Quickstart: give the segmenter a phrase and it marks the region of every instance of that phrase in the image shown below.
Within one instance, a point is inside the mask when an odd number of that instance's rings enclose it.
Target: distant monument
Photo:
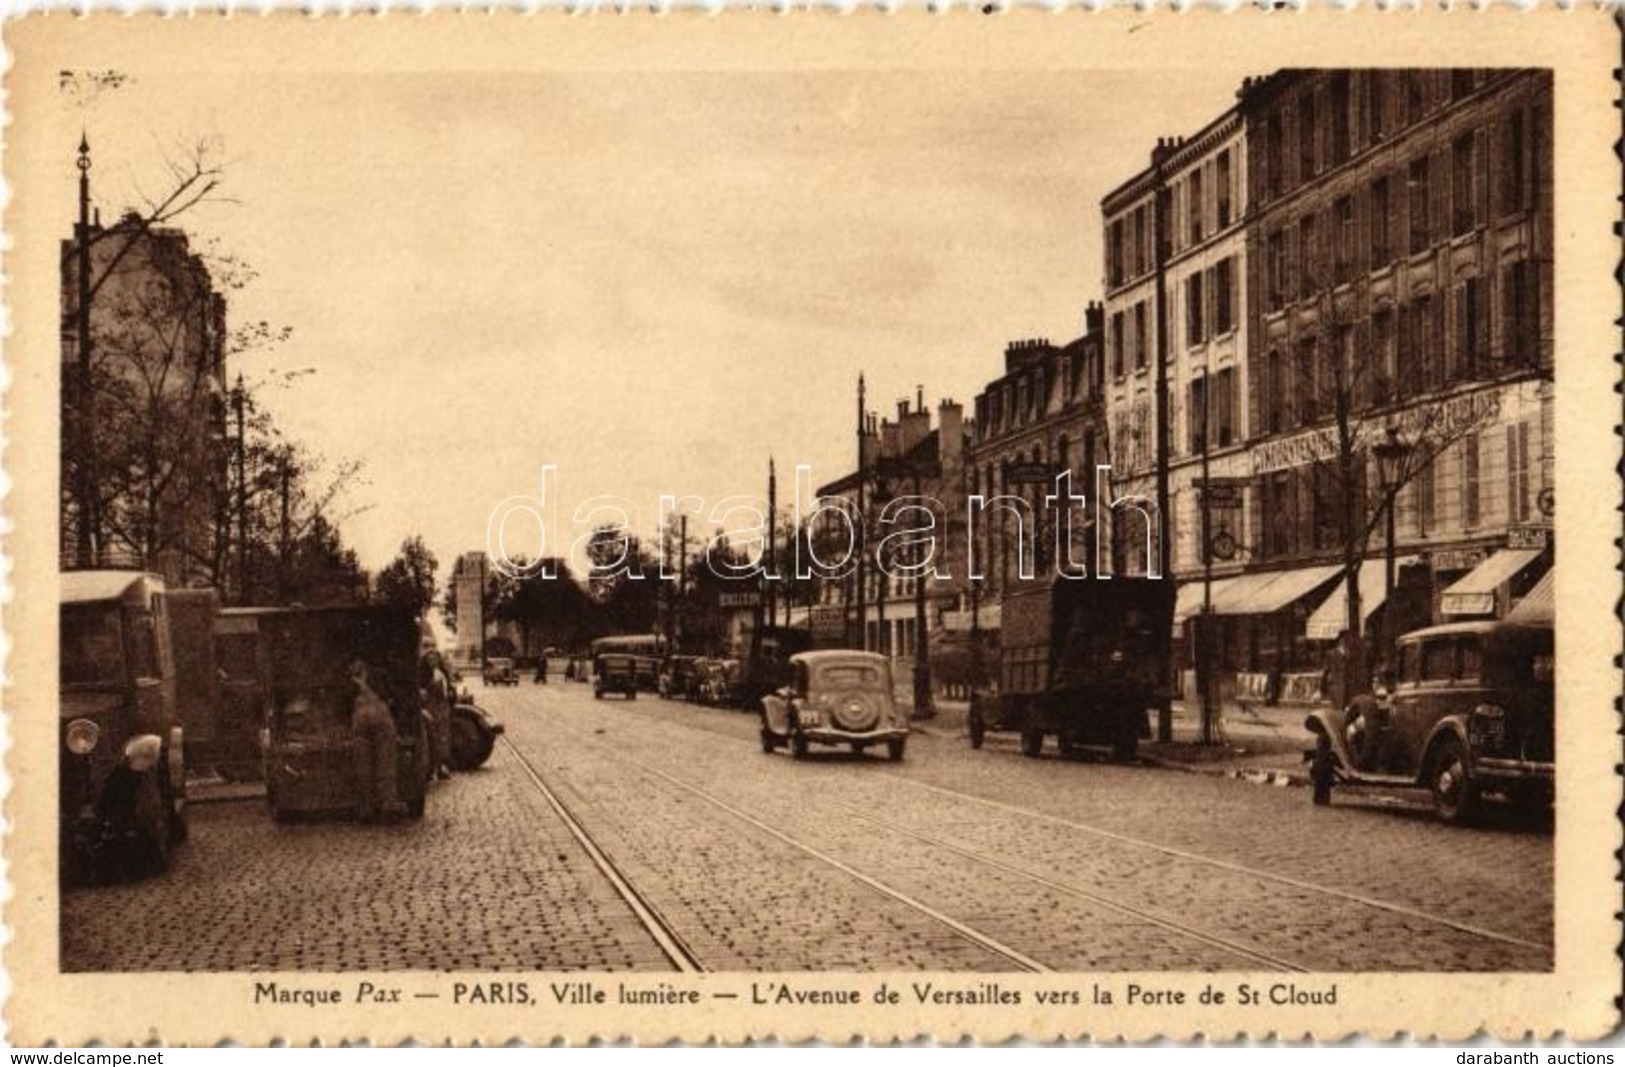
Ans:
[[[483,612],[483,594],[487,580],[487,558],[484,552],[470,552],[457,557],[453,577],[456,601],[455,647],[452,654],[455,662],[459,667],[479,668],[482,664],[485,627]]]

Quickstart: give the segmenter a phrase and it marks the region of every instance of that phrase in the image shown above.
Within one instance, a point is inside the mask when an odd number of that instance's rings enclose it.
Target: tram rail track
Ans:
[[[700,788],[606,745],[594,745],[615,757],[722,811],[771,838],[817,860],[878,895],[904,907],[979,948],[1010,963],[1018,971],[1049,974],[1052,968],[1012,947],[821,850],[802,841]],[[605,873],[680,972],[694,973],[709,970],[666,919],[634,885],[567,807],[509,736],[503,739],[533,784],[538,788],[600,870]],[[579,741],[595,744],[582,735],[569,731]],[[668,942],[680,951],[668,951]]]
[[[890,773],[896,768],[880,768],[889,781],[993,810],[1041,821],[1118,844],[1213,869],[1260,880],[1414,921],[1442,927],[1469,936],[1545,955],[1549,960],[1555,951],[1551,943],[1524,938],[1399,902],[1194,852],[1075,820]],[[898,824],[888,824],[894,831],[934,844],[970,859],[1041,881],[1045,879],[966,845],[923,833]],[[1227,943],[1223,946],[1247,955],[1275,961],[1271,965],[1286,970],[1303,971],[1308,969],[1258,950]],[[1114,902],[1082,888],[1058,884],[1050,888],[1091,899],[1109,908]],[[704,732],[753,747],[753,742],[707,724]],[[1122,907],[1141,920],[1161,924],[1159,917],[1127,904]],[[872,822],[885,822],[865,812],[857,813]]]
[[[1018,970],[1051,974],[1056,968],[946,913],[767,822],[757,816],[703,788],[615,748],[569,730],[573,738],[604,751],[614,758],[714,807],[770,837],[827,864],[853,880],[935,922],[960,937],[1014,964]],[[1026,869],[943,838],[918,832],[842,803],[852,816],[893,834],[908,837],[937,849],[1055,892],[1081,899],[1099,908],[1154,926],[1270,971],[1309,973],[1311,968],[1251,946],[1244,945],[1156,913]]]
[[[587,829],[543,778],[522,750],[506,735],[501,740],[518,765],[594,865],[610,883],[676,970],[681,973],[704,973],[707,969],[670,922],[638,889],[608,854],[597,843]]]

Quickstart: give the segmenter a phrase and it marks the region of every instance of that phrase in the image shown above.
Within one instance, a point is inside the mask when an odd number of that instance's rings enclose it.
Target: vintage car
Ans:
[[[594,698],[601,699],[607,691],[619,693],[629,700],[635,700],[638,692],[638,670],[637,657],[623,653],[603,653],[596,657],[594,664]]]
[[[1437,814],[1446,821],[1468,821],[1479,811],[1482,796],[1492,792],[1523,803],[1550,802],[1553,779],[1554,648],[1552,627],[1512,620],[1451,623],[1415,631],[1399,638],[1397,677],[1391,690],[1358,699],[1345,711],[1317,711],[1305,723],[1316,738],[1316,748],[1305,756],[1311,763],[1314,803],[1329,804],[1334,783],[1427,788]]]
[[[731,706],[736,703],[743,672],[743,664],[737,659],[708,658],[700,661],[697,668],[698,676],[696,702],[709,706]]]
[[[100,570],[62,573],[60,588],[60,817],[62,873],[67,880],[132,877],[162,871],[167,865],[170,847],[186,838],[184,741],[176,697],[176,671],[164,581],[159,577],[136,571]]]
[[[349,667],[358,658],[372,668],[368,679],[390,710],[396,732],[396,793],[411,818],[423,817],[430,774],[428,723],[419,686],[416,623],[410,611],[379,605],[340,606],[280,609],[260,618],[271,654],[272,709],[264,739],[266,796],[273,815],[279,822],[302,815],[353,815],[360,806],[356,743],[352,719],[356,694]]]
[[[667,657],[662,665],[658,683],[658,694],[664,699],[678,699],[691,701],[696,699],[700,680],[699,666],[702,661],[701,657],[689,655],[673,655]]]
[[[496,657],[485,659],[482,674],[482,681],[486,686],[499,685],[519,685],[519,676],[512,658]]]
[[[505,732],[504,726],[493,719],[487,711],[475,704],[460,692],[452,709],[451,742],[448,764],[454,771],[470,771],[482,766],[492,754],[497,737]]]
[[[902,760],[909,731],[907,715],[895,702],[890,661],[880,654],[846,650],[803,652],[790,657],[791,682],[761,700],[760,741],[765,754],[787,744],[794,758],[805,758],[811,744],[848,745],[857,754],[871,745],[885,744],[890,760]]]

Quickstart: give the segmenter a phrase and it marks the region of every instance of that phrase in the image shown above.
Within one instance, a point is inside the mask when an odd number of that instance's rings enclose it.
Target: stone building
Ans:
[[[1250,530],[1245,506],[1246,444],[1249,433],[1247,335],[1244,295],[1248,198],[1245,129],[1239,109],[1233,106],[1192,136],[1161,140],[1148,166],[1105,197],[1107,304],[1111,312],[1105,410],[1113,434],[1115,490],[1154,500],[1156,303],[1155,233],[1150,248],[1137,254],[1132,241],[1140,223],[1156,228],[1158,195],[1162,198],[1163,352],[1166,363],[1170,516],[1161,570],[1181,585],[1175,628],[1207,601],[1208,581],[1241,571]],[[1127,566],[1138,568],[1145,560],[1140,538],[1123,537]],[[1147,318],[1150,339],[1136,337],[1139,317]],[[1188,642],[1175,645],[1189,663]]]
[[[949,398],[939,402],[935,426],[920,389],[914,401],[898,399],[896,420],[865,414],[861,468],[816,489],[819,504],[840,500],[855,508],[860,497],[870,551],[862,570],[864,588],[859,593],[856,574],[823,583],[821,597],[824,606],[841,606],[848,616],[852,645],[911,661],[922,635],[916,624],[916,593],[922,581],[925,603],[925,639],[942,624],[943,614],[958,607],[961,592],[958,577],[964,573],[967,430],[961,405]],[[875,564],[874,553],[888,529],[880,523],[887,503],[904,496],[920,496],[936,502],[934,572],[921,579],[885,572]],[[900,515],[900,528],[923,525],[918,515]],[[862,606],[862,624],[857,623],[860,602]],[[892,562],[906,564],[906,557]]]
[[[1244,83],[1235,104],[1192,137],[1158,140],[1147,166],[1102,199],[1106,252],[1106,416],[1115,491],[1154,501],[1160,407],[1167,424],[1169,571],[1181,584],[1176,626],[1209,608],[1222,672],[1256,695],[1319,696],[1324,667],[1347,627],[1346,572],[1355,569],[1365,638],[1373,649],[1406,628],[1446,619],[1504,613],[1550,565],[1552,496],[1551,85],[1549,73],[1519,70],[1285,70]],[[1120,518],[1113,530],[1119,567],[1143,566],[1147,548]],[[1385,609],[1389,555],[1396,570],[1394,602]],[[1395,530],[1392,552],[1384,537],[1391,499]],[[1165,360],[1166,392],[1158,398],[1158,354]]]
[[[1284,70],[1246,83],[1239,96],[1247,137],[1247,182],[1253,193],[1247,229],[1247,307],[1251,499],[1250,571],[1296,571],[1303,598],[1234,627],[1225,657],[1237,669],[1314,672],[1326,642],[1343,633],[1343,508],[1376,529],[1359,547],[1371,561],[1359,570],[1360,602],[1369,628],[1391,635],[1426,621],[1504,613],[1549,565],[1552,452],[1552,90],[1549,72],[1526,70]],[[1396,481],[1394,553],[1410,598],[1385,613],[1384,505]],[[1397,474],[1385,484],[1377,457],[1385,440],[1397,445]],[[1246,607],[1249,589],[1228,589],[1226,602]]]
[[[1018,535],[1016,515],[1004,507],[987,507],[974,514],[975,562],[980,579],[977,600],[990,617],[983,627],[996,627],[996,608],[1002,594],[1024,569],[1034,574],[1055,568],[1058,552],[1067,551],[1060,539],[1069,532],[1073,542],[1063,560],[1082,565],[1092,574],[1096,562],[1088,524],[1093,518],[1096,466],[1107,458],[1103,397],[1105,340],[1103,307],[1091,302],[1085,312],[1085,334],[1060,347],[1044,339],[1017,341],[1007,346],[1003,374],[989,382],[975,400],[967,483],[970,493],[990,501],[1007,494],[1027,501],[1033,521]],[[1044,499],[1056,494],[1056,476],[1069,471],[1072,494],[1084,496],[1089,503],[1066,522]],[[1020,553],[1030,553],[1025,564]]]

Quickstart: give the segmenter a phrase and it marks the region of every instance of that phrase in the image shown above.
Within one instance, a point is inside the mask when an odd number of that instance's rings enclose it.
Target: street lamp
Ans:
[[[1371,448],[1377,463],[1379,477],[1385,497],[1385,587],[1383,641],[1383,655],[1386,660],[1392,629],[1393,600],[1396,582],[1395,507],[1397,492],[1401,486],[1404,462],[1410,451],[1410,446],[1401,440],[1397,426],[1390,424],[1386,427],[1384,439]]]

